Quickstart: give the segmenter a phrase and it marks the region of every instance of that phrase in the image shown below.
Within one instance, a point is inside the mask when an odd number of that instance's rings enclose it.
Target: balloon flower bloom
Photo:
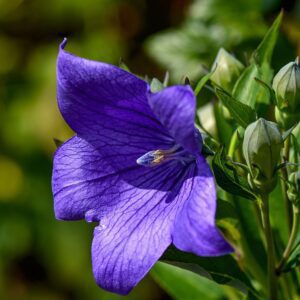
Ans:
[[[179,85],[166,88],[156,93],[151,93],[149,84],[130,73],[112,65],[76,57],[64,50],[66,39],[60,46],[57,65],[57,94],[59,109],[66,122],[77,134],[59,147],[54,157],[52,185],[56,218],[60,220],[75,220],[84,219],[89,222],[97,222],[92,243],[92,261],[94,277],[99,286],[109,291],[126,295],[147,273],[172,242],[180,250],[190,252],[200,256],[217,256],[229,253],[232,249],[219,232],[215,224],[216,198],[216,190],[213,176],[205,159],[201,153],[202,145],[201,135],[194,125],[196,99],[190,86]]]

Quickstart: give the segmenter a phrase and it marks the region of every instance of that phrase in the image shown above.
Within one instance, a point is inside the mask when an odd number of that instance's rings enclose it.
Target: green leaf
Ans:
[[[277,40],[278,34],[279,29],[282,17],[282,12],[277,18],[265,36],[263,40],[259,45],[252,55],[251,60],[251,65],[246,68],[236,83],[233,92],[233,97],[239,101],[250,106],[254,108],[256,103],[260,102],[265,103],[270,103],[270,94],[266,91],[264,87],[260,86],[255,79],[256,78],[266,83],[266,84],[270,84],[273,75],[273,71],[270,65],[272,54]]]
[[[238,124],[244,128],[246,128],[248,125],[256,120],[256,113],[254,109],[253,109],[249,106],[238,101],[233,98],[227,93],[221,89],[217,88],[216,91],[217,96],[218,96],[224,105],[230,112],[232,116],[237,122]]]
[[[189,271],[162,262],[158,262],[151,271],[152,276],[166,291],[173,299],[178,300],[186,299],[187,300],[199,300],[203,299],[212,300],[222,300],[226,299],[223,292],[221,287],[204,277],[200,277],[199,275]]]
[[[154,92],[158,92],[164,88],[163,82],[162,84],[157,78],[153,78],[150,85],[151,92],[156,93]]]
[[[228,121],[225,119],[223,111],[223,106],[221,102],[220,101],[216,101],[213,106],[215,119],[216,119],[216,124],[218,140],[224,145],[227,147],[232,135],[232,128]]]
[[[221,199],[217,199],[217,205],[216,222],[219,228],[221,228],[224,234],[229,240],[238,241],[240,238],[239,224],[235,209],[232,204],[228,201]]]
[[[272,69],[267,65],[261,67],[255,64],[252,64],[246,68],[236,83],[233,90],[233,97],[240,102],[248,105],[254,109],[256,102],[269,103],[270,101],[270,96],[267,90],[258,83],[257,79],[261,80],[265,82],[270,83],[273,75]]]
[[[214,157],[212,162],[212,166],[216,181],[217,181],[218,185],[226,191],[234,195],[238,195],[247,199],[254,200],[256,199],[255,195],[251,191],[247,181],[244,177],[238,174],[235,166],[227,160],[225,153],[224,148],[220,150],[222,151],[217,152]]]
[[[206,83],[210,78],[213,73],[214,72],[211,72],[207,74],[202,77],[197,84],[194,91],[195,96],[198,96],[199,93],[202,89]]]
[[[292,150],[291,153],[291,162],[298,163],[299,163],[300,149],[300,145],[296,136],[292,133],[291,136],[292,145],[291,150]]]
[[[233,203],[238,217],[241,235],[241,244],[243,251],[242,259],[242,263],[250,273],[254,275],[262,285],[263,287],[267,287],[267,276],[266,272],[267,268],[267,258],[264,246],[262,242],[261,233],[261,229],[259,223],[259,215],[255,211],[255,201],[242,201],[238,197],[235,198]],[[276,201],[270,201],[272,203]]]
[[[300,266],[300,227],[298,227],[297,235],[294,241],[292,250],[285,266],[283,269],[283,272],[288,272],[295,268],[296,267]]]
[[[266,34],[264,38],[252,55],[253,60],[259,65],[261,66],[266,63],[270,64],[273,52],[278,36],[278,34],[282,19],[283,15],[282,11],[275,20],[274,22]]]
[[[232,93],[233,97],[239,101],[240,102],[248,105],[254,108],[259,87],[258,83],[253,79],[257,78],[261,78],[261,74],[259,68],[256,64],[252,64],[245,69],[237,81],[235,85]]]
[[[287,131],[283,132],[282,137],[283,141],[284,141],[289,137],[292,132],[296,127],[298,124],[298,123],[296,124],[289,129]]]
[[[173,265],[190,271],[205,277],[219,284],[228,285],[235,288],[239,290],[245,294],[252,293],[252,286],[249,280],[245,274],[241,270],[236,262],[231,255],[227,255],[219,257],[200,257],[193,254],[180,251],[173,246],[170,246],[167,250],[162,257],[161,260],[168,263]]]
[[[258,78],[254,78],[257,82],[258,83],[267,90],[270,96],[270,99],[271,103],[275,105],[276,103],[276,96],[275,92],[270,85],[266,83]]]

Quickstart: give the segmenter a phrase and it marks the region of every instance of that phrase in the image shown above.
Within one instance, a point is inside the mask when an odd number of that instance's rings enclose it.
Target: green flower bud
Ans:
[[[296,207],[300,207],[300,172],[294,172],[289,175],[288,189],[287,194],[289,199]]]
[[[275,92],[277,101],[277,107],[276,118],[283,127],[286,128],[293,126],[300,118],[300,71],[299,60],[297,56],[295,62],[291,62],[284,66],[279,71],[275,76],[273,80],[273,88]]]
[[[280,154],[283,143],[283,139],[278,126],[276,123],[260,118],[260,119],[250,124],[245,131],[243,143],[243,152],[245,159],[250,171],[249,182],[253,189],[266,193],[270,192],[276,187],[277,179],[276,168],[280,159]]]
[[[218,53],[212,67],[213,74],[211,75],[210,80],[217,85],[221,87],[228,92],[231,93],[235,83],[244,68],[243,64],[233,56],[225,50],[222,47],[218,52]]]

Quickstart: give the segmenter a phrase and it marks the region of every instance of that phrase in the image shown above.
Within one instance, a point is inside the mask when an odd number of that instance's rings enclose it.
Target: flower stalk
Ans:
[[[241,227],[241,246],[243,250],[245,257],[247,258],[245,264],[248,269],[250,274],[256,278],[262,289],[264,293],[267,293],[266,284],[267,283],[265,273],[260,264],[258,264],[255,258],[252,253],[247,236],[242,225]],[[238,147],[238,130],[235,130],[231,138],[228,151],[228,156],[233,159],[237,155],[239,151],[236,151]],[[238,201],[231,201],[238,213],[241,209],[240,207]],[[233,195],[227,194],[228,198],[232,200]],[[241,213],[236,214],[242,219]],[[260,229],[262,226],[260,223]],[[242,224],[242,220],[241,223]]]
[[[289,238],[288,243],[284,252],[281,260],[276,269],[276,272],[279,276],[282,271],[290,255],[293,248],[293,245],[297,236],[299,226],[300,222],[300,211],[299,207],[293,206],[293,221],[291,233]]]
[[[271,228],[269,212],[269,204],[268,195],[266,194],[261,194],[262,204],[262,212],[265,238],[266,240],[267,249],[268,263],[268,299],[271,300],[276,300],[278,299],[278,295],[277,290],[278,281],[275,270],[275,252],[274,245],[273,236]]]
[[[281,169],[281,174],[284,180],[281,180],[282,197],[283,197],[284,204],[287,222],[289,231],[291,231],[292,227],[292,210],[291,203],[288,198],[287,191],[287,186],[286,182],[288,179],[288,175],[286,167]],[[285,162],[289,161],[290,143],[290,137],[288,137],[285,142],[284,144],[283,157],[283,161],[281,162]]]

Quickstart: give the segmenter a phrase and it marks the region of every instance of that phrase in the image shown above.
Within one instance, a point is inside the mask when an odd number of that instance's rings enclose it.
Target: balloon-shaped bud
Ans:
[[[260,192],[269,193],[275,188],[277,181],[276,169],[280,159],[280,154],[283,143],[283,139],[281,133],[277,124],[261,118],[260,119],[250,124],[245,131],[243,143],[243,152],[245,159],[250,171],[249,182],[252,187]]]
[[[244,68],[243,64],[233,56],[224,49],[222,47],[218,52],[218,53],[214,62],[211,70],[213,73],[210,78],[212,82],[221,87],[228,92],[231,93],[235,83]]]
[[[289,199],[296,207],[300,207],[300,172],[294,172],[290,174],[288,184],[288,189],[287,194]]]
[[[274,77],[272,86],[275,92],[276,96],[277,103],[276,112],[276,120],[282,127],[286,129],[293,126],[300,118],[300,73],[299,58],[297,57],[295,61],[289,63],[280,69],[278,73]]]

